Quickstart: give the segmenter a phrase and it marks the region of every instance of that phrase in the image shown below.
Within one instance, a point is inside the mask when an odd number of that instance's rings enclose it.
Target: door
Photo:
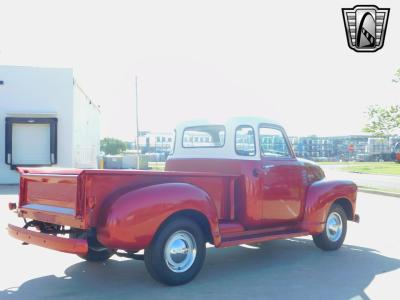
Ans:
[[[50,124],[39,124],[17,123],[12,124],[12,163],[15,165],[50,165]]]
[[[302,208],[305,192],[305,185],[303,177],[302,167],[295,157],[285,134],[281,127],[264,125],[259,127],[260,159],[258,168],[259,172],[260,190],[259,197],[262,220],[264,224],[275,224],[286,223],[298,220],[301,216]]]

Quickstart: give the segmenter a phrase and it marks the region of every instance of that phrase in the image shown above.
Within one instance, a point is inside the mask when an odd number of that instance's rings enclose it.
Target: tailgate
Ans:
[[[26,169],[18,169],[21,175],[20,186],[19,213],[21,217],[47,222],[55,224],[64,225],[80,228],[84,227],[83,221],[84,207],[83,195],[80,189],[80,172],[71,169],[69,174],[64,170],[53,170],[49,174],[47,169],[40,170]]]

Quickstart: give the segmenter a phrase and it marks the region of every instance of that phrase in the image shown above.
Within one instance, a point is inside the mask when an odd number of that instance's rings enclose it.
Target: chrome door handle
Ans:
[[[263,170],[267,171],[274,167],[274,165],[263,165],[262,168]]]

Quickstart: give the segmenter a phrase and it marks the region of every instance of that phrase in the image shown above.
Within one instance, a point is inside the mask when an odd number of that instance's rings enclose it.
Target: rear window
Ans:
[[[184,130],[182,144],[184,148],[195,148],[216,147],[223,147],[225,142],[225,133],[226,135],[225,127],[221,125],[213,125],[209,126],[203,126],[189,127]]]

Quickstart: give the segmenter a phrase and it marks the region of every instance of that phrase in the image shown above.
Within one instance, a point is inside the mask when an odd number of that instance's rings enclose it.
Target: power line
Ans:
[[[140,160],[139,135],[139,122],[138,103],[138,76],[135,76],[135,86],[136,104],[136,141],[137,159],[137,168],[139,171],[140,167]]]

